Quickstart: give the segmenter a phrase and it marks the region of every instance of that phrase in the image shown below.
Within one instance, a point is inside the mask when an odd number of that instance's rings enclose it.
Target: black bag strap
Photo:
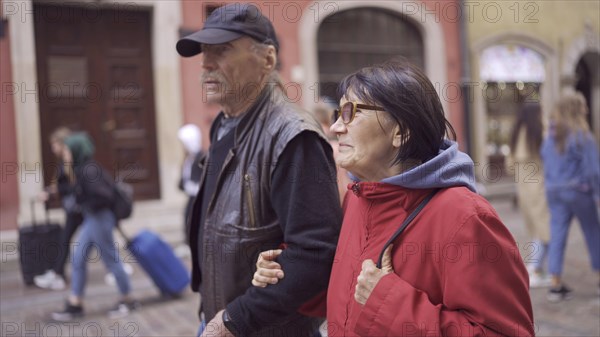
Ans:
[[[388,246],[394,242],[397,238],[415,218],[439,190],[440,189],[435,189],[424,199],[420,203],[404,221],[392,236],[385,244],[379,256],[377,264],[377,268],[382,269],[382,261],[384,253]]]

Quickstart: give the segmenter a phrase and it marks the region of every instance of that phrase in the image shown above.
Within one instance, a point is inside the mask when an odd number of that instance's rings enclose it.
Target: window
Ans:
[[[400,56],[404,57],[418,66],[423,67],[424,57],[423,40],[420,32],[417,27],[407,20],[392,12],[383,9],[373,8],[359,8],[340,12],[325,19],[319,28],[317,41],[320,81],[320,95],[326,97],[330,100],[337,100],[337,87],[340,81],[347,75],[363,67],[379,63]]]

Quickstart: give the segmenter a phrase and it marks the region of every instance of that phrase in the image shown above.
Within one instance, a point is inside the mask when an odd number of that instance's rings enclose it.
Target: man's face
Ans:
[[[202,51],[203,58],[202,65],[204,71],[202,75],[203,94],[206,102],[220,104],[226,112],[230,109],[235,111],[236,107],[256,98],[260,84],[266,74],[265,69],[265,62],[261,52],[257,50],[251,38],[247,37],[242,38],[223,44],[210,45],[202,44]]]

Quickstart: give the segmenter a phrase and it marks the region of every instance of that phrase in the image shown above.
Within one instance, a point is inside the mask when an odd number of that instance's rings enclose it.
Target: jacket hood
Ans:
[[[64,142],[68,147],[71,152],[73,158],[73,162],[75,166],[81,165],[92,158],[95,152],[95,148],[92,142],[87,133],[83,132],[79,132],[73,134],[65,139]]]
[[[474,169],[474,164],[471,158],[465,153],[459,151],[457,143],[446,139],[439,151],[437,156],[422,164],[398,175],[384,179],[380,182],[412,189],[447,188],[452,187],[464,186],[476,193]]]

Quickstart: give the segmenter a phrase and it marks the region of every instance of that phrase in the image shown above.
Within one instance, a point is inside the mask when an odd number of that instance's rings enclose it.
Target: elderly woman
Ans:
[[[432,84],[420,70],[403,62],[391,61],[380,65],[364,68],[344,79],[340,85],[341,100],[336,122],[330,127],[339,139],[338,164],[353,174],[355,182],[348,186],[343,223],[330,280],[327,298],[328,336],[399,336],[403,335],[468,336],[500,335],[511,336],[534,336],[532,310],[528,289],[527,272],[513,238],[489,203],[475,192],[473,162],[467,155],[458,151],[456,142],[445,139],[447,133],[454,135],[454,131],[444,116],[442,105]],[[276,283],[285,276],[285,267],[278,264],[275,259],[280,250],[261,253],[253,283],[256,287]]]

